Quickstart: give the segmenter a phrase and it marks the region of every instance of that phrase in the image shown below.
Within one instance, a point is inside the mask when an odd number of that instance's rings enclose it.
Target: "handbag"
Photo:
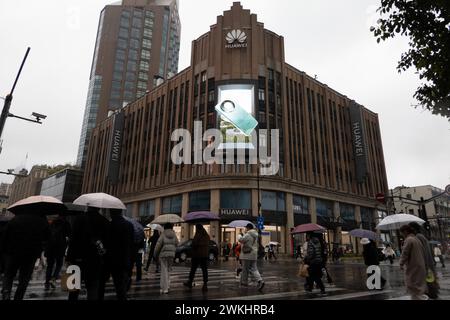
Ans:
[[[306,278],[309,277],[309,265],[308,265],[304,263],[303,262],[300,266],[298,274],[299,278],[300,277]]]

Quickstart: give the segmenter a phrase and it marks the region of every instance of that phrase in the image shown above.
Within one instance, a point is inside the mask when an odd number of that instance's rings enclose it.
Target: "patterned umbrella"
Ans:
[[[369,230],[361,229],[353,229],[355,230],[351,230],[349,234],[354,237],[363,238],[367,238],[375,241],[380,239],[379,235],[375,232]]]
[[[296,227],[294,229],[291,233],[291,234],[295,234],[311,232],[325,232],[326,230],[326,228],[321,226],[317,224],[311,223],[307,223],[309,224],[305,224],[299,225]]]

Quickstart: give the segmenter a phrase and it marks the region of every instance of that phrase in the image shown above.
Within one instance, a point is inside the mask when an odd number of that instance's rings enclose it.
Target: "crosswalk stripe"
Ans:
[[[268,299],[283,298],[295,296],[299,296],[307,294],[304,290],[300,290],[298,291],[287,292],[273,293],[268,293],[266,294],[262,293],[258,295],[236,297],[234,297],[222,299],[216,299],[219,300],[253,300],[257,299],[259,300]],[[347,289],[341,288],[330,288],[326,290],[328,291],[326,292],[332,292],[345,290]]]
[[[395,291],[392,290],[386,290],[382,291],[371,291],[367,292],[365,291],[353,293],[344,294],[340,295],[335,295],[327,297],[316,298],[310,299],[313,300],[342,300],[355,298],[362,297],[377,295],[385,294],[390,293]]]

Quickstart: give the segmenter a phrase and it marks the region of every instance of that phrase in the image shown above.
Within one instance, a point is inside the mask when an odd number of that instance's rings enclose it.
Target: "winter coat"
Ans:
[[[70,236],[70,224],[66,221],[61,218],[55,220],[50,224],[49,231],[49,238],[45,250],[45,257],[64,257],[65,253],[68,243],[68,239]]]
[[[192,250],[191,254],[192,258],[207,258],[209,254],[209,246],[210,238],[207,232],[206,231],[204,232],[196,232],[192,242]]]
[[[379,260],[377,248],[375,243],[371,241],[369,244],[363,245],[363,255],[364,261],[366,266],[377,265],[379,265]]]
[[[174,258],[176,253],[176,249],[178,245],[179,242],[177,237],[175,233],[172,229],[166,229],[159,238],[155,248],[155,258]]]
[[[434,260],[432,252],[431,247],[428,240],[423,234],[419,233],[417,235],[416,233],[416,238],[420,241],[424,249],[424,252],[425,266],[427,270],[431,270],[434,274],[435,272],[435,267]]]
[[[47,219],[43,216],[36,214],[24,214],[15,216],[11,221],[9,221],[3,233],[3,253],[14,257],[36,259],[40,257],[43,250],[44,250],[45,244],[49,237],[49,225]]]
[[[131,223],[123,218],[122,216],[112,218],[110,230],[112,236],[110,240],[109,247],[108,257],[111,264],[111,268],[114,270],[126,270],[131,267],[131,262],[134,257],[134,229]]]
[[[96,243],[101,242],[105,250],[108,251],[109,247],[110,233],[110,222],[104,217],[98,213],[92,212],[88,212],[76,217],[73,223],[71,239],[70,239],[68,248],[67,259],[70,263],[77,264],[81,263],[86,267],[96,269],[101,264],[105,262],[106,255],[101,255]]]
[[[305,263],[309,265],[322,265],[323,263],[323,251],[321,245],[320,240],[315,237],[312,237],[310,241],[308,243],[307,249],[307,253],[305,259]]]
[[[241,249],[241,253],[239,258],[242,260],[252,260],[256,261],[257,260],[258,252],[258,238],[259,236],[257,231],[253,229],[251,229],[238,241],[242,244]],[[250,253],[246,253],[245,254],[244,249],[246,246],[250,246],[251,248],[252,249]]]
[[[427,291],[426,276],[426,270],[424,256],[424,249],[420,241],[415,235],[409,234],[405,240],[403,250],[400,259],[400,266],[405,266],[405,282],[408,292],[412,295],[423,295]]]

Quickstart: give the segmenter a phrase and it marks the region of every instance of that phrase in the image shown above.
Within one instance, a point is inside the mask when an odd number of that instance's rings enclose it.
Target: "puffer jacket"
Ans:
[[[241,253],[239,258],[242,260],[257,260],[258,252],[258,238],[259,236],[257,231],[253,229],[250,229],[238,242],[242,243],[241,249]],[[253,250],[249,253],[244,253],[244,247],[249,246],[250,246]]]
[[[307,250],[307,254],[305,258],[305,263],[309,264],[310,265],[321,265],[323,262],[322,250],[321,245],[319,239],[318,239],[314,237],[308,242]]]
[[[155,248],[155,258],[175,258],[176,250],[177,247],[179,242],[177,237],[175,233],[172,229],[166,229],[159,238]]]

